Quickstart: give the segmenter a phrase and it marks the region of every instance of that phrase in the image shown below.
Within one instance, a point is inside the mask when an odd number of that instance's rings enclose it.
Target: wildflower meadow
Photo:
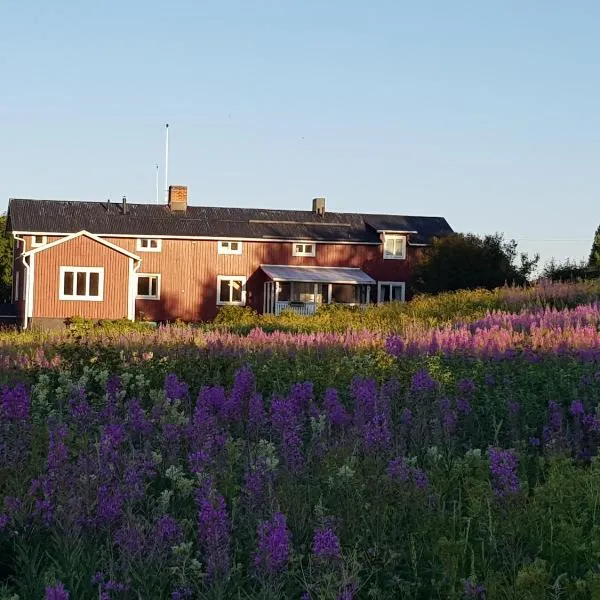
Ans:
[[[179,325],[131,329],[98,327],[54,333],[1,333],[0,345],[0,600],[276,599],[313,600],[389,599],[600,599],[600,296],[597,286],[558,284],[526,290],[463,293],[394,306],[297,318],[284,314],[281,329],[248,313],[233,315],[238,322],[203,328]]]

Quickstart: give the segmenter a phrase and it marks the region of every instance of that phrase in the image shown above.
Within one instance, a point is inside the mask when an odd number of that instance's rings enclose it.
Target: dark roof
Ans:
[[[421,244],[429,242],[433,236],[451,233],[452,229],[443,217],[422,217],[326,212],[323,217],[309,211],[189,206],[185,213],[172,213],[166,205],[128,203],[125,215],[121,203],[21,199],[11,199],[9,203],[7,231],[46,233],[73,233],[83,230],[100,235],[167,236],[261,239],[305,239],[319,241],[347,241],[369,243],[379,243],[378,230],[397,231],[418,231],[410,237],[412,243]]]

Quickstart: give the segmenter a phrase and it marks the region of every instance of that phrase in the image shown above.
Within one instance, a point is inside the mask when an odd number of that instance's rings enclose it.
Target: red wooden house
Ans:
[[[311,211],[220,208],[188,205],[186,187],[170,186],[168,205],[88,202],[18,199],[9,201],[7,229],[14,237],[13,297],[22,327],[59,325],[72,315],[93,319],[144,318],[155,321],[204,321],[212,319],[221,305],[249,306],[260,312],[279,314],[285,308],[311,315],[321,303],[362,304],[404,299],[412,265],[420,248],[427,245],[433,237],[453,232],[444,218],[327,212],[324,198],[314,199]]]

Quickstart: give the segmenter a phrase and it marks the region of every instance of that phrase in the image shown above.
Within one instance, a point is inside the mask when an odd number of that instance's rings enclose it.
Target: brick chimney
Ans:
[[[316,214],[322,217],[325,213],[326,198],[314,198],[312,202],[312,211]]]
[[[187,208],[188,200],[188,191],[187,186],[179,186],[171,185],[169,188],[168,203],[169,209],[173,212],[186,212]]]

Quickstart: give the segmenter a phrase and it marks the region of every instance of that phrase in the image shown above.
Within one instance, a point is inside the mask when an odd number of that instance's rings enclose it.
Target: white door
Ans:
[[[378,303],[396,301],[404,302],[405,298],[405,282],[378,282]]]

